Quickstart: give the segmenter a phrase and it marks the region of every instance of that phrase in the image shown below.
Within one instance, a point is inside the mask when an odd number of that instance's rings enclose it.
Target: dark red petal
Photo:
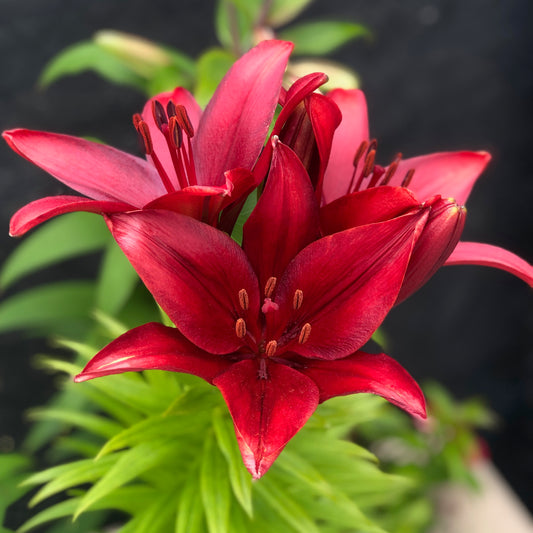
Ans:
[[[504,270],[518,277],[533,287],[533,266],[523,259],[516,255],[502,248],[488,244],[471,242],[459,242],[454,250],[445,263],[445,265],[477,265],[493,267]]]
[[[391,180],[389,185],[400,185],[405,176],[410,169],[414,169],[415,173],[410,182],[409,187],[420,201],[424,201],[429,198],[438,194],[443,197],[455,199],[459,204],[464,205],[476,181],[489,162],[492,157],[486,152],[474,152],[463,151],[459,152],[447,152],[437,153],[401,160]]]
[[[411,376],[400,364],[390,357],[384,354],[371,354],[359,351],[345,358],[333,361],[311,361],[300,371],[313,380],[320,390],[320,403],[332,397],[360,393],[372,393],[380,396],[414,416],[424,419],[426,418],[426,409],[424,396],[417,383]]]
[[[257,205],[244,226],[243,237],[243,247],[259,279],[260,287],[264,287],[266,280],[272,276],[279,278],[290,261],[308,244],[319,236],[318,217],[318,205],[315,198],[313,188],[306,172],[295,153],[279,141],[274,149],[271,168],[264,191]]]
[[[179,190],[179,185],[173,162],[172,161],[166,139],[155,123],[152,110],[153,101],[158,100],[165,110],[169,101],[172,101],[176,106],[180,105],[184,106],[191,121],[193,127],[196,132],[202,112],[202,110],[191,93],[182,87],[178,87],[173,91],[159,94],[149,99],[145,105],[142,112],[142,118],[148,125],[155,153],[159,159],[175,187]],[[187,151],[186,145],[185,150]]]
[[[290,263],[279,284],[279,289],[274,299],[280,307],[278,320],[274,312],[267,315],[270,326],[268,338],[278,339],[278,354],[282,346],[305,357],[321,359],[339,359],[356,351],[367,341],[383,320],[395,301],[401,286],[414,242],[427,218],[427,209],[420,209],[413,213],[384,222],[353,228],[321,239],[309,245]],[[312,327],[305,343],[300,343],[301,330],[307,323]],[[303,298],[298,310],[294,310],[293,299],[297,290],[301,290]]]
[[[400,303],[426,283],[444,263],[456,246],[462,233],[465,222],[466,210],[458,205],[453,201],[443,199],[437,197],[426,202],[431,209],[427,222],[415,245],[396,304]]]
[[[366,100],[363,92],[359,90],[351,90],[337,89],[332,91],[328,95],[338,106],[342,115],[342,122],[335,132],[328,166],[325,174],[323,187],[324,203],[329,203],[343,195],[348,193],[353,171],[353,158],[361,142],[369,140],[369,133],[368,118]]]
[[[151,164],[142,159],[105,145],[65,135],[20,129],[4,132],[3,136],[13,150],[73,189],[90,198],[103,201],[115,201],[127,203],[138,208],[166,192],[157,173]]]
[[[399,187],[380,186],[356,192],[343,196],[320,209],[321,228],[324,234],[330,234],[354,227],[388,220],[403,215],[420,204],[409,190]]]
[[[99,377],[131,371],[152,370],[162,370],[187,373],[198,376],[211,383],[216,376],[228,368],[232,363],[227,358],[205,352],[186,339],[177,329],[167,327],[157,323],[149,323],[130,330],[109,344],[92,358],[81,373],[75,377],[76,383]]]
[[[76,211],[82,211],[102,214],[107,213],[130,211],[135,209],[133,206],[118,202],[102,201],[98,201],[76,196],[58,196],[54,197],[46,197],[32,202],[23,207],[16,212],[11,219],[9,232],[11,236],[20,236],[39,224],[55,216]]]
[[[194,155],[197,166],[198,183],[202,185],[222,185],[225,179],[224,172],[237,167],[252,169],[264,143],[277,103],[284,71],[293,45],[282,41],[270,40],[262,42],[240,58],[233,66],[223,79],[201,118],[197,134],[193,140]]]
[[[266,363],[266,379],[259,378],[260,369],[258,360],[247,360],[235,364],[228,370],[215,378],[213,382],[221,391],[227,404],[233,420],[240,450],[246,467],[255,479],[260,478],[269,468],[287,443],[303,426],[316,409],[319,399],[318,389],[312,380],[290,367],[272,362]]]
[[[108,219],[108,225],[118,243],[156,300],[180,330],[189,340],[208,352],[221,354],[233,352],[243,345],[243,340],[237,336],[235,329],[237,318],[244,318],[251,333],[256,333],[259,298],[257,279],[242,249],[226,234],[191,218],[171,211],[147,210],[127,214],[111,215]],[[246,289],[249,299],[249,307],[246,312],[240,305],[239,292]]]

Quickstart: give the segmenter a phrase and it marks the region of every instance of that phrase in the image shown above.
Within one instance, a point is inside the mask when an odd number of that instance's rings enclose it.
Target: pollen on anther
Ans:
[[[267,281],[265,285],[264,294],[266,298],[270,298],[272,295],[275,289],[277,282],[277,278],[275,277],[270,277]]]
[[[182,105],[178,105],[175,109],[177,118],[179,122],[181,127],[185,132],[188,137],[191,138],[194,136],[194,128],[191,122],[188,114],[186,108]]]
[[[246,334],[247,330],[245,321],[242,318],[238,318],[235,324],[235,331],[238,338],[244,338]]]
[[[299,338],[298,339],[298,343],[300,344],[304,344],[309,339],[311,332],[312,327],[309,323],[305,323],[300,332]]]
[[[239,298],[239,303],[241,307],[244,311],[248,310],[249,306],[249,297],[247,292],[245,289],[241,289],[238,294]]]
[[[277,342],[274,340],[270,340],[267,344],[265,348],[265,355],[268,357],[272,357],[275,353],[277,349]]]
[[[293,299],[293,309],[296,310],[300,309],[302,305],[303,301],[303,291],[299,289],[297,289],[294,294]]]

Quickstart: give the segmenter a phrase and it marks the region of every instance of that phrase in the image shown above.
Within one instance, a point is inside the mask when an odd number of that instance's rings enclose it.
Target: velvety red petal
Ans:
[[[461,151],[459,152],[442,152],[401,160],[389,184],[394,185],[399,185],[409,170],[414,168],[415,172],[410,182],[409,187],[421,202],[437,194],[445,198],[454,198],[459,204],[464,205],[476,181],[489,162],[492,157],[486,152],[475,152]]]
[[[239,446],[245,466],[256,479],[264,475],[287,443],[303,426],[316,409],[319,398],[318,388],[313,381],[299,372],[287,366],[271,362],[266,363],[264,378],[259,377],[261,370],[257,360],[247,360],[235,364],[228,370],[215,378],[213,382],[221,391],[227,404],[233,420]]]
[[[279,279],[289,262],[308,244],[319,237],[318,206],[310,180],[304,168],[296,155],[291,149],[279,142],[275,145],[271,167],[264,191],[251,215],[244,226],[243,237],[243,247],[259,279],[260,287],[264,287],[267,279],[273,276]]]
[[[224,172],[237,167],[252,169],[264,143],[277,103],[284,71],[293,45],[282,41],[271,40],[262,42],[241,57],[233,66],[223,79],[201,118],[198,131],[193,140],[194,154],[199,185],[222,185],[225,179]]]
[[[279,306],[279,313],[268,313],[269,338],[278,339],[278,354],[283,349],[295,352],[305,357],[321,359],[338,359],[353,353],[364,345],[383,320],[395,301],[401,286],[414,242],[427,218],[427,209],[423,209],[385,222],[357,227],[321,239],[309,245],[290,263],[280,282],[274,300]],[[304,326],[310,331],[304,343],[300,342]],[[297,289],[301,291],[298,305],[295,310],[294,302]]]
[[[468,242],[459,242],[454,250],[445,263],[445,265],[477,265],[493,267],[506,271],[518,277],[533,287],[533,266],[523,259],[516,255],[502,248],[492,245],[482,243]]]
[[[420,203],[408,189],[400,187],[380,186],[345,195],[322,207],[320,211],[321,228],[324,234],[330,234],[354,227],[388,220],[405,214],[410,210],[417,207]]]
[[[359,351],[345,358],[333,361],[310,361],[301,372],[313,380],[320,390],[320,403],[332,397],[360,393],[372,393],[380,396],[414,416],[424,419],[426,418],[426,409],[424,396],[417,383],[411,376],[400,364],[390,357],[384,354],[371,354]]]
[[[16,212],[11,219],[9,232],[11,236],[20,236],[39,224],[55,216],[71,212],[80,211],[90,212],[102,214],[107,213],[130,211],[135,209],[133,206],[119,202],[103,201],[98,201],[76,196],[57,196],[55,197],[46,197],[32,202],[23,207]]]
[[[415,245],[396,304],[400,303],[426,283],[444,263],[456,246],[464,229],[466,210],[458,205],[453,201],[442,199],[438,196],[426,202],[431,209],[427,222]]]
[[[259,296],[257,279],[242,249],[226,234],[189,217],[171,211],[155,210],[146,210],[127,214],[111,215],[108,219],[108,224],[116,240],[151,293],[181,332],[194,344],[211,353],[230,353],[242,346],[244,341],[236,335],[236,320],[243,317],[253,334],[256,326],[259,306]],[[248,310],[243,310],[238,293],[243,289],[247,292],[249,301]]]
[[[149,323],[130,330],[110,343],[92,358],[81,373],[76,376],[74,380],[80,382],[99,377],[131,371],[152,370],[162,370],[187,373],[196,375],[211,383],[215,376],[227,369],[232,363],[222,356],[210,354],[200,349],[185,338],[177,329],[167,327],[157,323]]]
[[[348,193],[353,171],[353,158],[361,142],[369,140],[369,133],[368,118],[366,100],[363,92],[359,90],[351,90],[338,89],[331,91],[328,95],[338,106],[342,115],[342,122],[335,132],[328,166],[325,173],[323,191],[324,205]]]
[[[173,91],[161,93],[149,99],[143,108],[142,115],[143,119],[148,125],[152,140],[155,152],[176,189],[180,189],[174,166],[165,137],[156,125],[153,115],[152,107],[154,100],[160,101],[165,110],[169,101],[171,101],[176,105],[181,105],[185,107],[192,125],[195,131],[197,130],[202,112],[200,107],[191,93],[182,87],[178,87]]]
[[[82,194],[96,200],[125,202],[138,208],[166,192],[158,174],[150,163],[142,159],[105,145],[66,135],[20,129],[3,132],[4,137],[12,149],[68,186]]]

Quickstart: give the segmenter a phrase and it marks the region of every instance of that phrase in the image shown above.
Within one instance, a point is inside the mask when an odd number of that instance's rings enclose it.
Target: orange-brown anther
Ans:
[[[381,182],[380,185],[387,185],[395,173],[399,163],[396,159],[389,165]]]
[[[194,136],[194,129],[191,122],[186,109],[183,105],[178,105],[175,109],[177,118],[181,127],[185,132],[188,137],[191,138]]]
[[[267,344],[265,348],[265,355],[268,357],[272,357],[275,353],[277,349],[277,342],[274,340],[270,340]]]
[[[241,339],[245,337],[247,330],[245,321],[241,318],[238,318],[235,324],[235,330],[237,337]]]
[[[305,323],[300,332],[299,338],[298,339],[298,343],[300,344],[304,344],[309,339],[311,332],[312,327],[309,323]]]
[[[179,125],[178,121],[175,116],[170,116],[168,126],[169,129],[170,139],[173,144],[175,148],[179,149],[182,144],[182,131]]]
[[[362,141],[357,150],[354,157],[353,162],[353,166],[356,167],[360,159],[367,150],[369,145],[368,141]]]
[[[239,291],[239,302],[242,309],[246,311],[249,307],[249,297],[247,292],[244,288]]]
[[[376,152],[375,150],[370,150],[367,155],[365,160],[364,167],[362,173],[363,176],[366,177],[370,174],[374,167]]]
[[[277,278],[275,277],[270,277],[267,281],[265,285],[264,294],[266,298],[271,298],[272,295],[275,289],[277,282]]]
[[[410,169],[406,174],[406,175],[401,184],[402,187],[408,187],[412,179],[415,172],[415,169]]]
[[[132,118],[133,124],[136,129],[137,129],[139,122],[143,121],[142,120],[142,116],[138,113],[135,113]]]
[[[296,310],[300,309],[302,305],[303,301],[303,291],[299,289],[297,289],[294,294],[293,299],[293,309]]]
[[[150,156],[153,152],[153,146],[151,137],[148,125],[145,121],[141,120],[137,124],[136,128],[139,134],[141,142],[143,143],[145,153]]]

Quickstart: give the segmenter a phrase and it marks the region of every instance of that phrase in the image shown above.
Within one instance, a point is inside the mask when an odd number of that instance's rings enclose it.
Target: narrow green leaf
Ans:
[[[252,478],[244,466],[237,442],[231,419],[227,414],[220,409],[216,409],[213,413],[213,425],[218,445],[228,463],[229,477],[233,492],[239,503],[249,516],[253,517],[252,494]]]
[[[238,217],[231,235],[232,239],[236,241],[240,245],[242,244],[243,232],[243,227],[257,203],[258,199],[256,191],[253,191],[247,198],[241,211]]]
[[[123,307],[131,295],[139,279],[137,274],[125,256],[116,243],[113,241],[107,245],[97,283],[96,306],[100,310],[111,315],[116,315]]]
[[[213,48],[203,53],[199,58],[197,64],[197,80],[194,94],[200,106],[205,107],[211,98],[215,90],[226,73],[235,61],[235,56],[231,53],[219,48]]]
[[[252,47],[252,36],[254,25],[254,21],[250,20],[248,13],[244,10],[237,7],[235,0],[218,0],[215,12],[215,29],[217,37],[222,45],[228,50],[239,56]]]
[[[294,54],[321,55],[325,55],[333,51],[354,39],[364,37],[370,37],[371,33],[365,26],[358,24],[347,22],[325,21],[318,21],[304,23],[287,28],[280,33],[280,38],[286,40],[292,41],[295,45]]]
[[[175,533],[205,533],[204,515],[202,501],[199,497],[200,489],[197,471],[190,469],[187,480],[182,490],[178,505],[175,530]]]
[[[274,28],[284,25],[288,23],[299,15],[307,6],[311,4],[313,0],[272,0],[270,8],[268,12],[267,23],[270,26]]]
[[[53,58],[46,66],[39,79],[39,85],[45,87],[65,76],[78,74],[88,70],[94,71],[106,79],[115,83],[132,86],[138,89],[144,90],[144,84],[142,78],[130,69],[125,62],[109,52],[96,43],[89,41],[83,41],[72,45],[65,49]]]
[[[215,443],[214,435],[210,433],[205,440],[200,475],[200,490],[209,533],[227,533],[229,530],[229,516],[231,500],[230,497],[230,487],[228,481],[228,474],[225,461]]]

